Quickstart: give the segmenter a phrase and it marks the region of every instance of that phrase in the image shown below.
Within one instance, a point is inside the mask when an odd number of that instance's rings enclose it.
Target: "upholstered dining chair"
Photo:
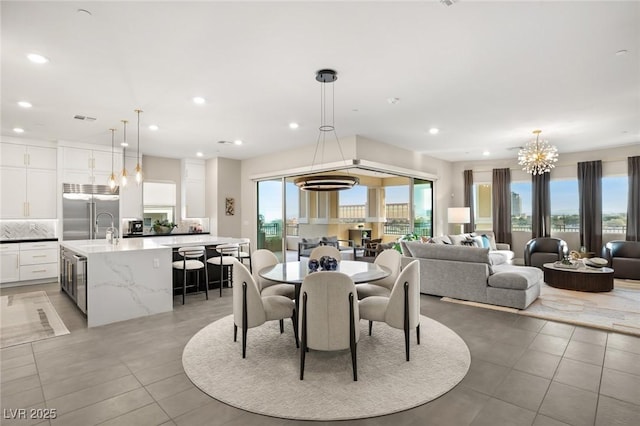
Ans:
[[[312,250],[310,254],[309,259],[315,259],[319,260],[323,256],[329,256],[335,258],[339,263],[341,260],[341,256],[340,252],[336,247],[327,245],[323,245],[316,247]]]
[[[266,321],[279,320],[280,324],[280,332],[284,333],[284,318],[291,318],[293,323],[295,341],[298,348],[297,318],[295,314],[295,302],[287,297],[275,295],[271,296],[260,296],[257,285],[248,269],[234,257],[232,261],[234,270],[233,281],[233,300],[234,332],[234,342],[237,341],[238,326],[242,329],[242,357],[246,358],[247,329],[263,325]]]
[[[389,297],[391,291],[400,272],[402,255],[396,249],[388,249],[381,252],[374,261],[374,263],[387,268],[391,271],[391,274],[386,278],[370,283],[357,284],[356,288],[358,295],[358,299],[363,299],[370,296],[380,296]]]
[[[526,266],[533,266],[542,269],[544,263],[551,263],[562,259],[568,252],[568,248],[567,244],[564,240],[556,238],[541,237],[539,238],[534,238],[528,241],[525,247],[524,254],[524,261]]]
[[[280,283],[266,279],[260,276],[259,273],[262,269],[278,264],[279,261],[275,254],[269,250],[265,249],[258,249],[253,254],[253,264],[254,266],[252,274],[258,286],[261,296],[266,296],[279,295],[294,299],[295,295],[295,286],[291,284]]]
[[[410,361],[410,330],[416,329],[417,344],[420,344],[420,296],[419,289],[420,283],[419,260],[414,260],[405,267],[397,278],[389,297],[375,296],[367,297],[359,302],[360,315],[361,319],[369,320],[369,336],[372,332],[373,321],[385,322],[391,327],[404,330],[406,359]]]
[[[323,351],[332,351],[350,348],[352,360],[353,378],[357,382],[357,360],[356,353],[359,336],[359,312],[355,286],[351,278],[347,275],[339,272],[325,271],[320,271],[307,275],[304,279],[300,292],[301,296],[299,318],[299,334],[301,338],[300,359],[300,380],[304,379],[305,360],[307,349],[311,349]]]
[[[173,269],[181,270],[183,271],[182,292],[182,303],[184,306],[187,287],[195,287],[198,291],[200,282],[200,278],[199,274],[200,270],[204,270],[204,283],[206,299],[208,300],[208,278],[206,250],[204,246],[193,246],[189,247],[182,247],[177,250],[178,254],[182,256],[182,260],[179,260],[172,262]],[[196,283],[191,285],[187,283],[187,272],[196,272]]]

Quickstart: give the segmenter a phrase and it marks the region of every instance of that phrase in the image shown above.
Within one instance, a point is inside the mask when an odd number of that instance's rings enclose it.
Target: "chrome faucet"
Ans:
[[[112,243],[117,244],[118,232],[117,228],[115,228],[114,223],[114,218],[112,214],[108,212],[101,212],[96,215],[95,221],[94,234],[94,239],[96,238],[98,230],[98,220],[101,215],[108,215],[111,219],[111,226],[107,228],[106,233],[107,231],[107,240]]]

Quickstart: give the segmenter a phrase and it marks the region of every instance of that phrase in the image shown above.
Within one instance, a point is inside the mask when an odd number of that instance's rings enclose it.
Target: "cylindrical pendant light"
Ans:
[[[133,110],[137,113],[137,163],[135,169],[135,178],[138,185],[142,184],[143,178],[142,168],[140,162],[140,113],[143,111],[140,109]]]
[[[112,167],[111,174],[108,181],[108,184],[112,192],[115,192],[116,186],[116,180],[114,172],[114,135],[116,129],[112,128],[111,130],[110,128],[111,133],[111,137],[112,159],[111,157]]]
[[[126,169],[125,156],[125,151],[128,144],[126,140],[126,126],[128,122],[127,120],[120,120],[123,122],[124,128],[123,143],[122,141],[121,146],[123,146],[122,169],[120,179],[120,183],[122,187],[126,187],[126,186],[128,182],[128,174]]]

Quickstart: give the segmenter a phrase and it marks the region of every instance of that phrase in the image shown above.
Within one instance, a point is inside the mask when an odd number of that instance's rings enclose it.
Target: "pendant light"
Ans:
[[[549,173],[555,166],[555,164],[558,160],[558,155],[557,148],[545,140],[540,140],[539,137],[541,130],[534,130],[533,132],[536,136],[536,138],[528,143],[519,151],[518,155],[519,165],[522,165],[524,171],[533,175],[541,175],[545,173]]]
[[[133,110],[137,113],[137,163],[135,169],[135,178],[138,185],[142,183],[143,178],[142,169],[140,162],[140,113],[143,111],[140,109]]]
[[[111,132],[111,146],[112,150],[111,154],[111,174],[108,181],[108,184],[112,192],[115,192],[116,188],[116,180],[114,172],[114,134],[116,129],[112,128],[108,130],[112,131]]]
[[[128,144],[126,138],[126,126],[129,120],[121,120],[124,126],[123,142],[120,144],[123,148],[122,165],[122,169],[120,179],[120,183],[122,187],[126,187],[128,180],[128,174],[126,169],[125,156],[125,151]]]
[[[325,137],[328,132],[333,133],[338,148],[343,161],[346,165],[340,142],[335,131],[334,118],[334,95],[333,84],[337,79],[337,71],[329,69],[324,69],[316,72],[316,80],[321,83],[321,120],[317,142],[311,166],[312,173],[317,154],[322,143],[322,148],[321,152],[324,153],[325,144]],[[359,179],[356,176],[336,174],[328,174],[324,175],[311,175],[298,178],[294,180],[294,184],[304,191],[336,191],[350,189],[359,183]],[[327,112],[326,89],[328,83],[331,83],[332,90],[331,95],[331,115],[330,120]]]

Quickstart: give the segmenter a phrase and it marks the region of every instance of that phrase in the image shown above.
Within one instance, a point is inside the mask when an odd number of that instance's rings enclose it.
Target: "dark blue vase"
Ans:
[[[320,266],[320,262],[316,259],[310,259],[308,262],[308,268],[310,272],[314,272],[317,271]]]
[[[332,257],[327,260],[325,269],[330,271],[334,271],[337,270],[338,266],[338,262],[334,257],[333,259]]]

